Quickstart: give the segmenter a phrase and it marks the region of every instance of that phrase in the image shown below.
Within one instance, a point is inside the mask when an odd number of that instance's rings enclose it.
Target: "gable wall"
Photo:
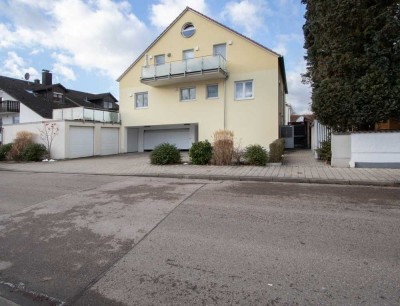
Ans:
[[[145,85],[140,82],[141,69],[144,64],[145,58],[141,58],[136,64],[120,81],[120,110],[123,126],[130,126],[191,123],[199,123],[199,140],[212,140],[213,131],[224,128],[224,117],[226,118],[225,127],[234,131],[237,140],[241,140],[242,145],[257,143],[266,146],[278,137],[278,60],[277,56],[239,36],[191,11],[187,11],[147,53],[154,59],[154,55],[172,53],[170,57],[165,56],[166,62],[182,60],[182,50],[200,48],[195,53],[195,57],[213,55],[213,45],[232,41],[232,45],[227,45],[227,58],[229,77],[226,82],[226,91],[223,80],[178,84],[160,87],[153,87]],[[254,99],[238,101],[234,100],[234,81],[254,80]],[[196,86],[197,94],[196,101],[190,102],[180,102],[180,87]],[[134,105],[135,92],[148,92],[149,98],[149,108],[135,110]],[[219,99],[206,100],[206,84],[219,83]],[[192,22],[196,28],[196,33],[190,38],[183,38],[180,33],[182,26],[188,22]],[[226,107],[226,116],[224,116],[224,103]],[[151,59],[148,64],[153,64]]]

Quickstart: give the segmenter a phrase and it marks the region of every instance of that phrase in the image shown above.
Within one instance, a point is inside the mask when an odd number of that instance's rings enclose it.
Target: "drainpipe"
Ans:
[[[226,130],[227,126],[226,122],[227,112],[226,101],[227,103],[226,98],[226,79],[224,79],[224,116],[223,120],[224,126],[224,130]]]

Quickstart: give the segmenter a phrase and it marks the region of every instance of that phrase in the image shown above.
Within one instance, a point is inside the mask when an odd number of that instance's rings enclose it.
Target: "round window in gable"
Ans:
[[[186,23],[182,28],[181,34],[186,38],[193,36],[196,30],[193,24],[191,23]]]

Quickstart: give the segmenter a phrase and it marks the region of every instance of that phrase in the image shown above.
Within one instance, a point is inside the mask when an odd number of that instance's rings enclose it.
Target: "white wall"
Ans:
[[[20,131],[27,131],[32,133],[34,137],[34,142],[39,143],[46,145],[40,137],[40,131],[43,127],[43,125],[40,121],[35,123],[23,123],[12,125],[7,125],[3,126],[3,139],[4,143],[9,143],[13,142],[16,137],[16,134]],[[59,129],[59,133],[54,139],[52,146],[51,152],[52,158],[57,159],[62,159],[66,158],[65,149],[65,121],[52,121],[56,123]]]
[[[355,133],[347,135],[338,135],[332,134],[332,158],[331,165],[334,167],[349,167],[384,168],[400,168],[400,132],[375,132],[370,133]]]
[[[48,119],[44,118],[36,113],[26,106],[24,104],[20,103],[20,123],[25,123],[40,122],[49,120],[51,119]]]
[[[385,133],[353,133],[351,136],[351,159],[350,164],[352,167],[356,166],[368,166],[368,164],[373,167],[380,167],[378,166],[390,167],[396,164],[400,165],[400,132],[389,132]]]
[[[120,125],[114,124],[108,124],[88,122],[74,121],[52,120],[51,122],[56,123],[59,129],[59,133],[54,139],[51,151],[52,158],[57,159],[62,159],[69,158],[69,152],[68,148],[69,144],[69,126],[94,127],[94,155],[101,155],[101,128],[120,128]],[[46,145],[40,137],[40,130],[43,126],[43,122],[38,122],[34,123],[23,123],[3,126],[3,136],[4,144],[13,142],[16,137],[17,132],[22,131],[26,131],[31,132],[34,136],[34,142],[38,143],[42,143]]]
[[[331,164],[333,167],[344,168],[348,168],[351,157],[351,135],[349,134],[332,134],[331,137],[331,147],[332,153]]]

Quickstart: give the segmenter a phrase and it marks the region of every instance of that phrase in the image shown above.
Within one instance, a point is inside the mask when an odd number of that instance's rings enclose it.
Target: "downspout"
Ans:
[[[228,129],[227,128],[226,119],[227,115],[227,111],[226,102],[227,102],[226,97],[226,77],[224,80],[224,108],[223,112],[224,110],[224,115],[223,120],[224,130]]]

